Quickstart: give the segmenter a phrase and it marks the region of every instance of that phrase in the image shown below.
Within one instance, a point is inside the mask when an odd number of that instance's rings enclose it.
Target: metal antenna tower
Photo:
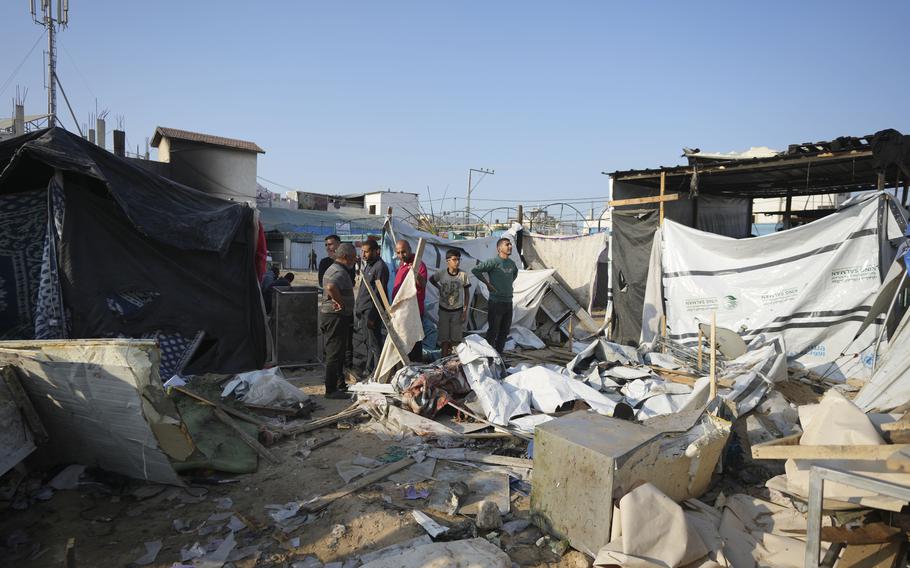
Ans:
[[[495,175],[495,170],[483,168],[478,169],[470,168],[469,170],[469,174],[465,220],[465,225],[469,224],[470,213],[471,195],[472,191],[479,185],[486,175]],[[472,184],[472,174],[476,172],[476,173],[482,174],[480,178],[476,184]]]
[[[37,0],[30,0],[30,7],[32,16],[35,23],[45,27],[48,39],[47,57],[48,121],[49,128],[57,124],[57,87],[56,64],[57,60],[56,33],[57,29],[64,29],[68,23],[69,0],[57,0],[56,18],[51,0],[40,0],[40,14],[37,9]]]

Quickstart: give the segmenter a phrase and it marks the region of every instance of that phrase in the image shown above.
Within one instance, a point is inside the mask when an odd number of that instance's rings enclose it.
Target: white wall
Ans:
[[[377,192],[365,194],[364,201],[364,211],[369,214],[371,204],[375,206],[375,215],[385,215],[387,211],[388,207],[392,206],[394,215],[402,217],[407,217],[412,214],[417,216],[420,211],[419,198],[417,194],[404,192],[388,192]]]
[[[246,202],[255,208],[257,187],[257,153],[190,142],[162,137],[159,146],[159,161],[170,162],[172,179],[178,182],[225,199],[241,202]]]

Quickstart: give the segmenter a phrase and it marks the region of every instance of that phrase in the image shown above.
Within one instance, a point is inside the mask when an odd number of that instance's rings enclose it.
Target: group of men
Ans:
[[[355,267],[358,261],[354,246],[340,241],[335,234],[324,239],[328,256],[319,263],[319,282],[324,291],[319,304],[321,329],[325,344],[325,397],[339,399],[348,398],[346,376],[348,369],[356,376],[368,376],[377,366],[382,347],[384,327],[374,297],[379,299],[388,288],[390,270],[381,258],[379,243],[370,238],[361,244],[360,280],[355,300]],[[446,252],[446,265],[429,277],[425,263],[421,262],[414,273],[420,317],[424,318],[426,289],[428,283],[439,289],[438,338],[443,356],[450,355],[455,345],[461,342],[469,308],[470,277],[460,268],[461,254],[456,248]],[[499,352],[503,351],[511,324],[513,285],[518,273],[518,266],[511,260],[512,242],[503,237],[497,243],[497,256],[476,265],[471,271],[489,290],[487,341]],[[395,250],[398,266],[393,284],[391,302],[396,297],[407,275],[414,267],[415,256],[408,241],[398,240]],[[407,355],[412,362],[423,362],[422,342],[418,341]]]

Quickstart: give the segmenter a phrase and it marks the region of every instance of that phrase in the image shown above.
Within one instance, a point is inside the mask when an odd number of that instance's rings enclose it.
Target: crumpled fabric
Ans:
[[[716,529],[708,523],[699,522],[688,514],[675,502],[650,483],[645,483],[623,496],[619,502],[620,537],[612,541],[600,550],[594,562],[594,566],[609,566],[616,565],[632,568],[675,568],[692,563],[707,556],[711,551],[705,540],[717,543]],[[701,537],[700,530],[707,531],[706,538]]]
[[[475,333],[466,337],[463,343],[456,346],[455,350],[469,384],[489,421],[500,426],[506,426],[511,418],[531,413],[531,392],[515,387],[500,380],[502,373],[502,362],[497,352],[483,338]]]

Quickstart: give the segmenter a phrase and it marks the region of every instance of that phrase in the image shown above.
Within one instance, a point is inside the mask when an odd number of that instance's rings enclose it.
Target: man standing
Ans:
[[[395,277],[393,289],[393,299],[397,294],[403,282],[405,277],[412,267],[415,257],[408,242],[404,240],[398,240],[396,243],[396,255],[399,260],[400,265]],[[416,291],[421,319],[423,318],[427,278],[427,270],[425,264],[421,261],[416,273],[415,274]],[[420,362],[423,360],[422,349],[422,341],[418,341],[413,347],[411,351],[408,355],[409,359],[414,362]]]
[[[355,252],[352,245],[345,243],[335,247],[333,263],[326,269],[323,279],[324,287],[323,297],[320,303],[320,326],[325,342],[325,397],[332,399],[348,399],[343,369],[345,355],[351,336],[354,302],[353,285],[349,272],[355,261]]]
[[[317,270],[317,255],[314,248],[311,248],[308,256],[309,260],[308,266],[308,270]]]
[[[368,239],[361,243],[362,260],[361,279],[355,304],[354,337],[354,370],[363,377],[369,376],[375,369],[382,347],[382,333],[383,325],[377,309],[367,290],[367,286],[379,300],[376,284],[377,279],[384,293],[387,289],[389,274],[388,266],[380,257],[380,248],[376,240]]]
[[[327,253],[327,257],[321,260],[318,267],[318,282],[320,287],[322,287],[324,275],[327,270],[335,261],[335,251],[337,247],[341,242],[339,237],[333,234],[326,237],[324,241]]]
[[[513,284],[517,276],[518,269],[515,263],[509,258],[512,250],[512,242],[507,238],[502,238],[497,241],[498,256],[478,264],[472,269],[472,273],[481,281],[485,283],[489,291],[487,340],[498,352],[502,353],[511,326],[513,302]]]
[[[461,252],[455,249],[449,249],[446,254],[446,267],[438,270],[430,279],[430,283],[439,288],[438,317],[438,340],[441,345],[441,355],[445,357],[451,354],[453,345],[461,343],[463,334],[463,325],[467,318],[470,286],[467,274],[460,269]]]

